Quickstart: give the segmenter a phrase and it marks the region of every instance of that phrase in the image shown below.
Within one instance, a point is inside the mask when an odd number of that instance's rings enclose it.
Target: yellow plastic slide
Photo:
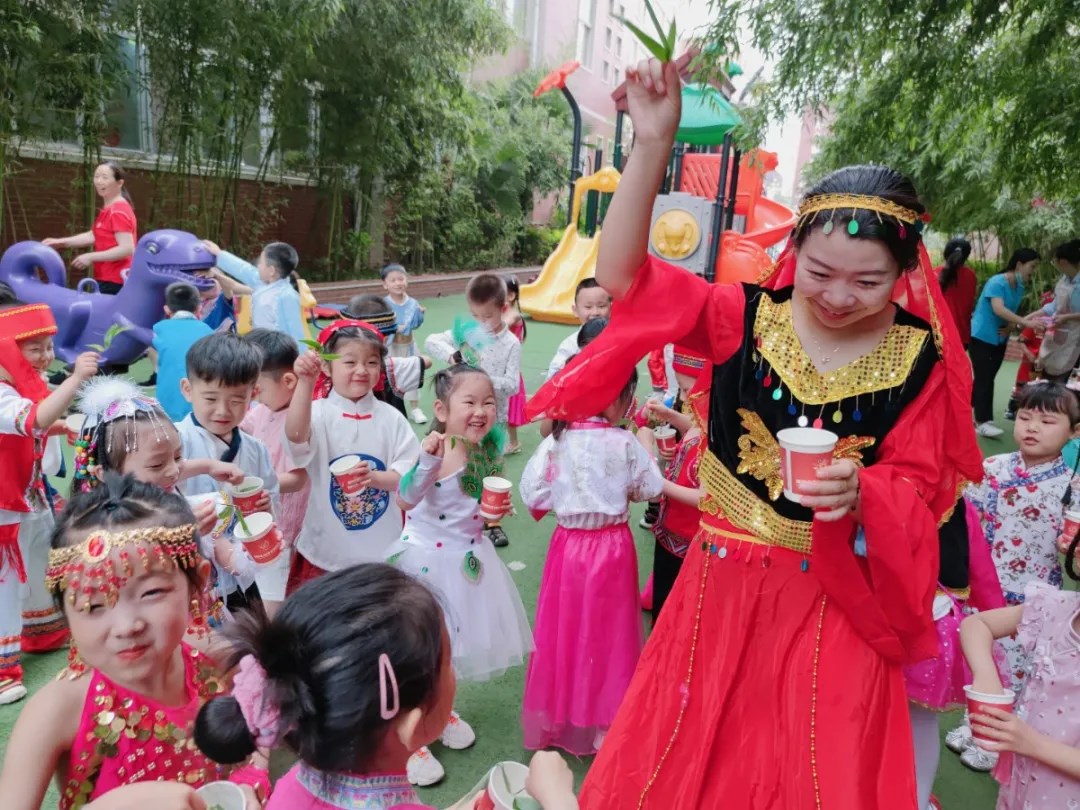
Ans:
[[[581,280],[594,276],[600,233],[599,228],[592,238],[579,234],[577,225],[582,197],[587,191],[594,190],[604,193],[614,193],[621,174],[612,167],[606,167],[588,177],[582,178],[576,184],[570,225],[566,229],[557,247],[546,261],[536,282],[521,287],[520,301],[522,312],[539,321],[575,325],[579,322],[572,310],[576,287]]]

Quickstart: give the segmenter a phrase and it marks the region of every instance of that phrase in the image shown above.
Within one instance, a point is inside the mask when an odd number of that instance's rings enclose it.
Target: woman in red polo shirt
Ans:
[[[71,263],[73,269],[86,271],[92,264],[94,277],[101,292],[111,294],[119,292],[127,276],[135,246],[137,225],[130,195],[125,188],[125,175],[122,167],[109,160],[96,167],[93,178],[95,189],[104,202],[91,230],[69,237],[44,239],[43,244],[59,248],[79,248],[93,246],[93,251],[76,256]]]

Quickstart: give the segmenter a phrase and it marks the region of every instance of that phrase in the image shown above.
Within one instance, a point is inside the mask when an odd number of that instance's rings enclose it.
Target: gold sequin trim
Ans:
[[[848,364],[823,374],[818,370],[804,350],[793,328],[790,301],[776,303],[767,295],[761,294],[755,321],[754,335],[761,340],[757,350],[799,402],[809,405],[822,405],[893,388],[902,384],[907,379],[927,340],[928,332],[917,327],[894,324],[882,340],[872,351]]]
[[[741,424],[746,432],[737,439],[740,461],[735,472],[739,474],[749,474],[759,481],[763,481],[767,487],[770,500],[776,501],[783,490],[783,484],[780,468],[780,449],[777,441],[758,415],[744,408],[740,408],[736,411],[741,420]]]
[[[795,520],[781,516],[769,505],[744,486],[717,458],[710,449],[702,454],[699,470],[699,477],[707,492],[701,506],[703,512],[726,520],[759,538],[767,544],[788,549],[806,555],[811,554],[811,522]]]

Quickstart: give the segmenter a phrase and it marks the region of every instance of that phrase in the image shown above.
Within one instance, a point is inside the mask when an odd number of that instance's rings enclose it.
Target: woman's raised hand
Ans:
[[[673,140],[681,118],[681,81],[674,62],[661,63],[654,58],[640,63],[626,71],[629,112],[634,126],[635,142],[659,142],[668,147]]]

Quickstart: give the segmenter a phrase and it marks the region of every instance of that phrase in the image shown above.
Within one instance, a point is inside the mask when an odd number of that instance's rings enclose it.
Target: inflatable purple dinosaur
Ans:
[[[38,242],[24,241],[11,245],[0,260],[0,280],[11,286],[16,296],[25,303],[48,303],[57,322],[58,333],[54,341],[56,356],[68,364],[93,344],[108,345],[102,353],[102,364],[112,366],[130,364],[143,355],[153,339],[152,327],[164,317],[165,288],[176,281],[190,282],[202,292],[213,286],[203,273],[214,265],[214,258],[193,234],[177,230],[163,229],[147,233],[138,241],[127,280],[117,295],[98,294],[96,282],[84,279],[76,290],[66,288],[65,263],[55,250]],[[48,282],[42,282],[37,271],[43,270]],[[105,337],[111,328],[114,336],[110,343]]]

